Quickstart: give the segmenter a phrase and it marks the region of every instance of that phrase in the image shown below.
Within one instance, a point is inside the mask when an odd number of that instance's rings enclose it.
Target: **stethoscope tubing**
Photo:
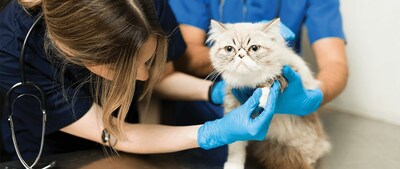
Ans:
[[[21,81],[13,85],[7,92],[6,96],[5,103],[8,107],[8,120],[10,128],[13,143],[17,156],[21,163],[25,168],[30,169],[34,167],[39,161],[41,157],[43,149],[44,144],[44,140],[46,121],[46,111],[45,109],[46,105],[46,101],[45,94],[39,85],[33,82],[26,81],[25,74],[25,53],[28,41],[31,35],[33,30],[42,18],[42,14],[41,13],[34,22],[28,31],[26,35],[21,49],[20,56],[19,64],[20,68],[20,75]],[[42,131],[41,135],[40,148],[38,153],[33,163],[29,166],[23,158],[20,152],[19,147],[17,142],[14,128],[14,124],[12,116],[13,116],[13,109],[15,101],[25,96],[29,96],[33,97],[39,101],[42,114]],[[29,87],[35,89],[40,93],[40,97],[33,94],[26,93],[20,94],[14,99],[12,99],[14,92],[18,89],[23,87]],[[14,100],[11,102],[9,101]]]

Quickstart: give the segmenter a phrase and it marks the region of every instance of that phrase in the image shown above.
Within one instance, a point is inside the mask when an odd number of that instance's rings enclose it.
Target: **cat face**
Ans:
[[[281,57],[282,53],[287,47],[285,42],[280,33],[279,23],[269,24],[271,23],[249,23],[223,24],[215,21],[211,21],[211,28],[209,33],[209,37],[207,41],[212,43],[210,50],[211,61],[216,71],[221,74],[226,83],[234,87],[242,87],[246,86],[250,87],[254,87],[267,81],[272,79],[281,73],[281,69],[284,64]]]

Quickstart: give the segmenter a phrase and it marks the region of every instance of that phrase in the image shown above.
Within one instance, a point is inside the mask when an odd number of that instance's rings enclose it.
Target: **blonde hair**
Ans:
[[[102,121],[106,130],[111,134],[117,137],[123,136],[123,124],[131,104],[132,99],[134,95],[136,76],[138,65],[136,66],[139,50],[151,35],[155,35],[158,39],[156,52],[146,64],[149,70],[150,76],[145,85],[144,91],[140,98],[151,95],[151,90],[159,80],[166,63],[167,47],[167,39],[162,30],[152,1],[146,0],[91,0],[87,1],[77,0],[41,0],[34,2],[20,2],[26,9],[41,7],[46,25],[50,45],[54,47],[61,55],[64,59],[74,64],[84,66],[107,65],[113,72],[114,76],[112,81],[107,80],[98,76],[92,76],[94,100],[102,106],[104,112]],[[55,42],[59,43],[68,48],[69,52],[67,54],[58,48]],[[117,120],[113,121],[113,112],[117,110]]]

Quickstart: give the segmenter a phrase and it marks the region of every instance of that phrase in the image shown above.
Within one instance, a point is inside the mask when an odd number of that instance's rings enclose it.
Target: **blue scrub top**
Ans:
[[[344,34],[342,28],[342,21],[339,9],[339,0],[281,0],[280,10],[278,8],[278,0],[168,0],[180,24],[185,24],[194,26],[208,32],[211,18],[212,19],[225,23],[250,22],[258,22],[264,20],[269,20],[274,19],[278,10],[282,22],[296,34],[296,38],[290,43],[298,53],[300,50],[300,42],[301,28],[304,22],[308,30],[308,34],[311,44],[319,39],[327,37],[336,37],[344,39]]]
[[[62,62],[52,55],[46,56],[43,44],[44,42],[45,24],[42,22],[35,27],[27,44],[25,63],[25,72],[27,80],[37,83],[44,90],[47,100],[46,107],[47,117],[45,143],[43,154],[44,156],[53,154],[93,148],[100,148],[99,144],[78,138],[59,131],[62,128],[74,122],[84,115],[89,109],[93,103],[88,85],[78,88],[78,84],[90,74],[86,68],[72,65],[68,65],[63,76],[64,80],[64,84],[61,83],[60,73],[60,63]],[[22,7],[18,4],[17,0],[13,0],[0,11],[0,92],[4,94],[16,83],[20,81],[19,68],[19,58],[20,52],[23,42],[28,30],[38,16],[38,12],[27,14]],[[20,150],[24,158],[28,159],[36,156],[39,150],[42,120],[42,115],[36,100],[26,97],[17,101],[14,107],[13,119],[15,123],[15,130]],[[186,47],[179,30],[175,29],[178,25],[167,1],[155,0],[155,6],[161,25],[169,39],[169,47],[168,60],[173,60],[181,55],[184,51]],[[9,126],[7,120],[7,111],[4,110],[0,122],[1,138],[4,143],[6,153],[14,159],[17,159],[11,138]],[[138,116],[136,106],[136,100],[134,99],[126,120],[129,122],[138,122]],[[138,86],[143,83],[138,82],[135,92],[140,92]],[[64,98],[63,88],[66,95]]]

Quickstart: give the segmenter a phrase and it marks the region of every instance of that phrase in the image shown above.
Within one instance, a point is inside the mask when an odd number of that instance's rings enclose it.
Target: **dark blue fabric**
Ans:
[[[194,26],[208,32],[210,24],[210,20],[213,19],[225,23],[248,22],[258,22],[264,20],[270,20],[274,18],[277,11],[278,0],[225,0],[223,7],[220,0],[168,0],[176,16],[179,23]],[[311,45],[319,39],[327,37],[336,37],[344,39],[344,34],[342,28],[342,22],[339,10],[339,0],[281,0],[281,7],[279,12],[279,16],[284,24],[296,34],[296,38],[288,44],[293,47],[296,52],[300,53],[301,29],[304,23],[307,28]],[[194,102],[178,102],[176,106],[177,108],[174,117],[176,117],[175,124],[180,125],[201,124],[207,121],[223,117],[223,108],[213,105],[208,102],[200,101]],[[224,163],[224,157],[218,157],[218,155],[224,156],[227,148],[223,147],[217,152],[205,152],[205,150],[194,150],[192,154],[202,153],[204,158],[209,157],[210,160],[214,160],[215,158],[222,159],[221,163]],[[243,13],[244,9],[246,5],[245,14]],[[222,6],[222,11],[219,10]]]
[[[47,114],[46,135],[51,135],[57,132],[61,128],[80,118],[90,108],[92,101],[88,93],[82,90],[77,91],[74,86],[67,85],[73,80],[86,75],[81,68],[66,71],[66,86],[68,86],[65,90],[68,98],[68,102],[64,100],[60,78],[57,78],[57,62],[50,63],[45,55],[43,46],[44,42],[44,27],[43,23],[39,23],[32,33],[31,37],[27,44],[25,71],[27,80],[37,83],[44,91],[48,101],[46,106]],[[37,12],[29,15],[22,9],[16,1],[11,1],[0,13],[0,73],[0,90],[3,94],[13,85],[20,81],[19,68],[19,56],[23,41],[28,30],[37,16]],[[25,158],[30,158],[35,156],[39,149],[41,129],[42,117],[38,102],[32,98],[25,98],[18,100],[14,106],[15,110],[13,114],[14,123],[21,152]],[[5,151],[15,158],[15,154],[7,121],[7,111],[3,111],[3,116],[1,120],[2,138],[4,142]],[[46,145],[44,155],[60,151],[57,147],[58,141],[46,137]],[[29,91],[18,90],[18,94],[24,93]],[[74,100],[70,99],[74,94],[77,96]],[[75,109],[71,108],[74,103]],[[63,148],[72,148],[67,146]]]
[[[85,68],[72,65],[68,65],[63,75],[64,83],[62,85],[59,72],[61,63],[54,55],[46,56],[44,48],[44,38],[45,26],[42,21],[35,28],[27,45],[25,63],[25,72],[27,80],[35,82],[43,89],[47,98],[47,117],[44,156],[53,154],[93,148],[100,148],[101,145],[66,134],[58,130],[74,122],[84,115],[89,109],[93,102],[87,84],[78,89],[77,84],[91,73]],[[20,81],[19,68],[19,56],[23,41],[29,29],[38,15],[39,11],[28,14],[23,10],[16,0],[13,0],[5,7],[0,12],[0,92],[4,94],[16,83]],[[38,102],[32,98],[28,98],[24,97],[16,102],[14,107],[15,109],[13,116],[20,151],[24,157],[28,159],[36,156],[39,149],[42,119],[42,115],[40,111]],[[169,36],[170,43],[175,43],[169,50],[168,60],[172,60],[182,54],[185,49],[185,44],[179,32],[171,33],[177,26],[175,19],[172,14],[167,1],[161,1],[155,0],[155,6],[163,28]],[[2,133],[1,138],[5,145],[5,151],[16,160],[16,155],[14,149],[7,120],[7,111],[3,110],[3,115],[0,122]],[[138,123],[138,115],[136,105],[137,99],[135,99],[126,120],[133,123]],[[140,87],[143,82],[138,82],[136,92],[140,92]],[[17,91],[17,93],[27,92],[27,89]],[[66,95],[66,98],[63,92],[63,88]]]
[[[165,33],[168,37],[168,60],[174,60],[182,55],[186,49],[186,45],[179,30],[177,21],[174,14],[171,9],[170,5],[169,5],[167,0],[153,0],[155,5],[155,8],[157,12],[160,22],[161,26],[165,32]]]

